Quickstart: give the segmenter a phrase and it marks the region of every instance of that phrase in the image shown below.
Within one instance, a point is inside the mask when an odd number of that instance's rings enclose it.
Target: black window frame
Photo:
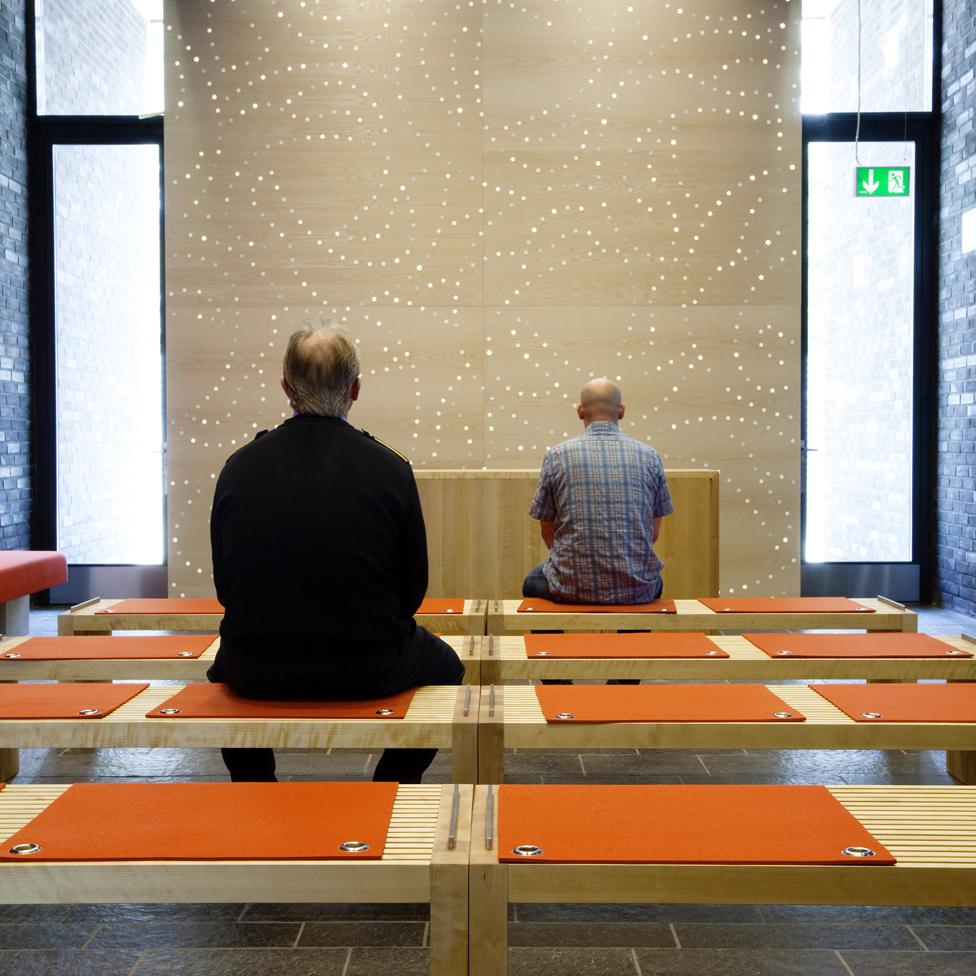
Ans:
[[[933,465],[936,423],[935,406],[938,323],[938,240],[940,165],[942,4],[937,0],[933,4],[933,57],[931,110],[926,112],[840,113],[802,116],[801,439],[801,594],[810,595],[845,593],[864,596],[880,593],[905,602],[931,602],[934,559]],[[914,175],[914,295],[912,517],[912,562],[807,562],[804,557],[807,523],[806,471],[807,457],[808,247],[809,216],[808,159],[810,142],[854,142],[856,133],[861,142],[913,142],[915,148]]]
[[[157,145],[159,153],[160,232],[160,348],[162,359],[163,408],[160,420],[163,436],[163,558],[160,566],[70,564],[69,583],[34,595],[35,604],[71,603],[97,595],[110,596],[109,592],[95,593],[92,587],[112,587],[119,595],[166,596],[167,547],[166,532],[167,494],[165,490],[166,458],[165,316],[165,223],[164,131],[163,116],[83,115],[38,115],[37,107],[36,17],[34,0],[26,0],[27,112],[30,309],[33,498],[31,524],[31,548],[53,550],[57,548],[57,521],[56,321],[53,151],[56,145],[124,146],[129,145]]]

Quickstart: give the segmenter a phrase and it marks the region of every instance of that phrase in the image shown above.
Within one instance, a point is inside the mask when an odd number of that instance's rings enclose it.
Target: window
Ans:
[[[162,0],[34,0],[28,3],[29,45],[31,260],[35,276],[33,357],[37,470],[34,545],[62,550],[69,560],[69,583],[50,592],[52,602],[75,602],[94,596],[165,595],[165,526],[162,233],[162,120],[157,116],[162,107]]]
[[[804,233],[803,564],[803,593],[885,594],[901,600],[920,600],[928,551],[928,486],[929,440],[921,403],[926,393],[933,304],[930,267],[930,223],[935,204],[937,121],[933,88],[938,47],[933,44],[940,9],[929,0],[803,0],[802,103],[804,114]]]

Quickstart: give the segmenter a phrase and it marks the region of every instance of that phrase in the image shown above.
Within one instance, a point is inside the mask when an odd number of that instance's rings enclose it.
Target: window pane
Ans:
[[[802,111],[807,114],[834,112],[854,112],[858,110],[858,7],[860,2],[861,40],[861,89],[860,110],[864,112],[906,111],[931,111],[933,44],[932,0],[802,0]]]
[[[135,115],[163,111],[162,0],[35,0],[35,31],[37,58],[37,112],[42,115]]]
[[[163,561],[162,377],[160,298],[160,234],[159,151],[156,145],[54,147],[56,386],[58,548],[75,564],[159,564]]]
[[[807,443],[805,560],[809,561],[910,562],[912,557],[914,206],[912,198],[854,198],[854,146],[849,143],[813,142],[809,144],[807,379],[806,403]],[[910,143],[861,143],[858,152],[861,166],[911,166],[914,177],[914,146]]]

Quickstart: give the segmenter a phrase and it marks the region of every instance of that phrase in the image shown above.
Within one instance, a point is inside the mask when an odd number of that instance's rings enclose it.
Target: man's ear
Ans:
[[[360,394],[362,378],[360,374],[355,380],[350,392],[350,400],[354,402],[358,400]]]
[[[624,418],[625,409],[625,405],[621,404],[619,408],[618,420]]]
[[[585,419],[584,409],[582,404],[577,404],[576,407],[577,416],[581,421]]]
[[[286,379],[282,377],[280,382],[281,388],[285,394],[286,398],[291,402],[294,396],[294,391]]]

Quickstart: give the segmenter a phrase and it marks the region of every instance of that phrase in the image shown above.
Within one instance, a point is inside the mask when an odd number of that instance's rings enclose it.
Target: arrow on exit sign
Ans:
[[[910,167],[906,166],[898,167],[855,167],[855,196],[860,197],[908,197],[910,193]]]

